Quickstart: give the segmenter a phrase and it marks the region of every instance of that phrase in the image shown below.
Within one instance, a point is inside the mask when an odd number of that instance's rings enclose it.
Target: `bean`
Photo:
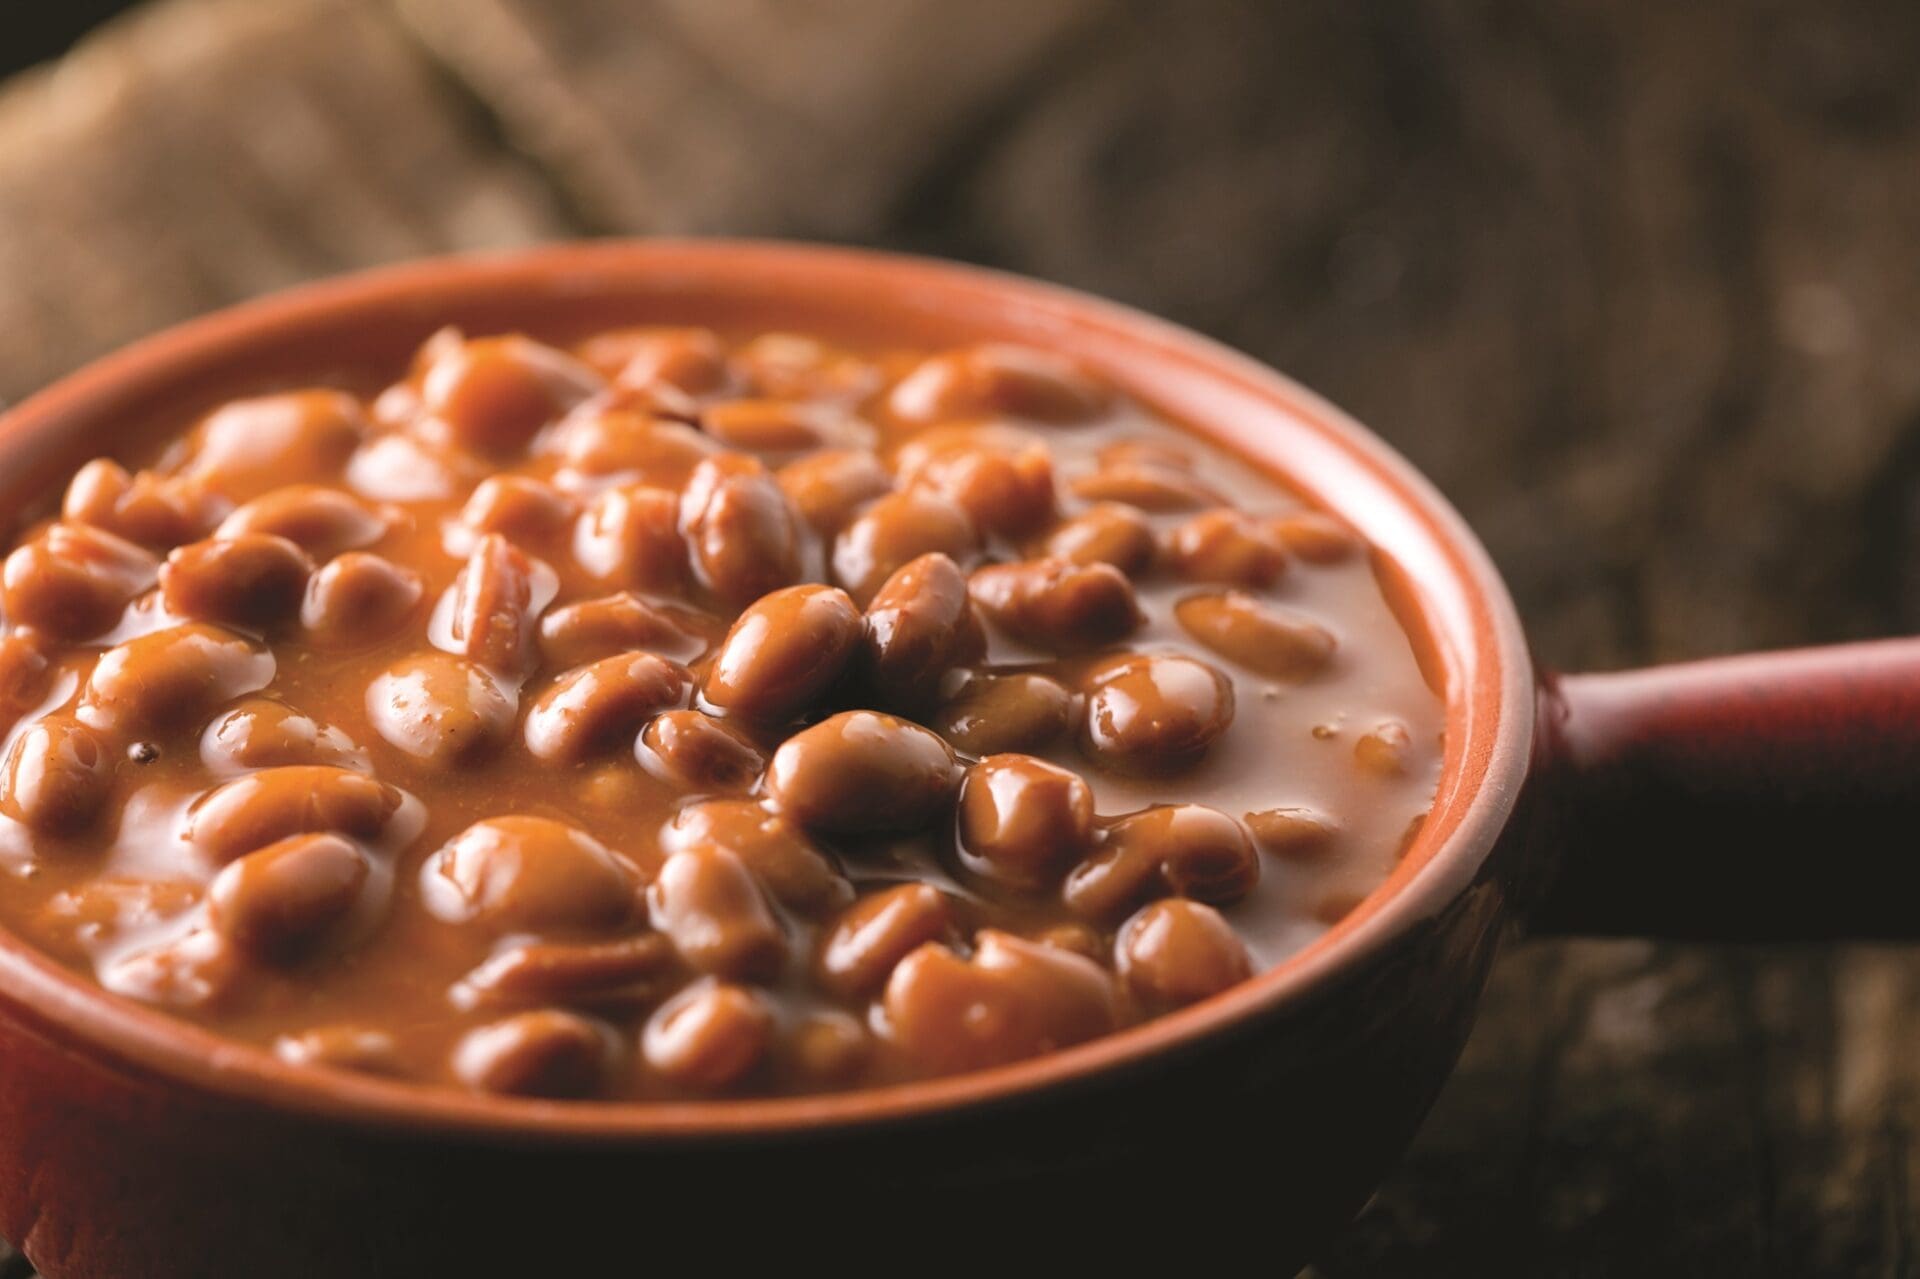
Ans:
[[[963,420],[916,431],[899,445],[894,458],[895,469],[904,484],[915,480],[930,467],[943,460],[974,453],[985,452],[1014,456],[1036,451],[1044,452],[1047,447],[1045,436],[1038,432],[997,419]]]
[[[902,1053],[924,1071],[946,1073],[1002,1064],[1082,1042],[1112,1030],[1118,1020],[1112,982],[1100,966],[1082,956],[992,930],[980,932],[972,959],[964,959],[938,942],[920,946],[897,965],[886,985],[883,1002],[885,1034]]]
[[[1083,750],[1103,764],[1126,771],[1145,773],[1177,771],[1194,764],[1231,724],[1235,712],[1232,685],[1224,675],[1204,662],[1182,656],[1146,655],[1118,659],[1096,672],[1088,695],[1082,737]]]
[[[1410,769],[1413,745],[1411,735],[1405,724],[1397,720],[1390,719],[1381,722],[1357,739],[1354,748],[1354,758],[1361,770],[1376,777],[1396,777],[1405,775]]]
[[[418,573],[371,552],[349,551],[331,560],[310,577],[299,615],[308,640],[327,647],[367,647],[387,639],[418,617],[426,589]]]
[[[696,581],[721,599],[738,607],[797,580],[801,573],[800,523],[782,490],[760,462],[743,454],[722,454],[706,460],[696,467],[681,497],[680,524]]]
[[[690,394],[705,395],[725,389],[729,381],[725,349],[718,336],[706,328],[646,326],[613,330],[593,336],[579,347],[580,357],[608,377],[636,387],[662,381]]]
[[[752,991],[728,983],[707,981],[689,987],[654,1013],[641,1034],[642,1054],[648,1065],[663,1078],[680,1087],[703,1091],[720,1091],[737,1084],[760,1064],[772,1038],[773,1016],[765,1001]]]
[[[542,760],[573,763],[616,748],[629,749],[640,729],[657,713],[683,704],[691,690],[691,677],[682,665],[650,654],[640,653],[610,657],[565,673],[535,699],[526,719],[524,734],[529,753]]]
[[[390,519],[351,494],[337,488],[308,484],[297,484],[274,489],[237,508],[220,523],[215,538],[236,538],[250,534],[267,534],[288,540],[322,563],[342,553],[367,547],[379,541],[390,529]]]
[[[520,1013],[467,1032],[454,1050],[452,1072],[471,1089],[492,1094],[551,1099],[591,1097],[603,1088],[617,1054],[613,1033],[601,1023],[566,1011],[548,1009]]]
[[[210,919],[214,927],[243,952],[270,963],[287,964],[308,957],[342,931],[367,902],[373,868],[363,850],[352,841],[330,832],[294,835],[235,859],[216,875],[209,890]]]
[[[671,853],[713,844],[734,854],[773,899],[789,910],[808,917],[839,908],[854,896],[851,886],[834,862],[788,820],[750,800],[724,799],[703,801],[681,809],[662,835],[662,847]]]
[[[1175,605],[1176,620],[1195,639],[1223,657],[1257,673],[1290,682],[1307,679],[1326,667],[1338,646],[1332,632],[1301,615],[1276,607],[1238,590],[1188,596]]]
[[[599,390],[604,383],[597,374],[565,353],[518,335],[461,340],[456,335],[432,338],[422,353],[424,363],[419,374],[419,394],[427,439],[448,441],[475,452],[505,454],[524,448],[538,431]]]
[[[558,607],[543,615],[538,629],[542,657],[549,666],[565,669],[634,650],[650,650],[669,657],[690,658],[704,647],[702,637],[693,631],[691,616],[683,611],[671,612],[648,602],[634,592],[622,592]]]
[[[1045,555],[1081,565],[1107,563],[1131,577],[1139,575],[1153,564],[1157,550],[1153,527],[1135,508],[1117,503],[1106,502],[1096,504],[1056,528],[1044,541]]]
[[[1277,807],[1246,813],[1245,823],[1262,849],[1276,855],[1289,858],[1310,858],[1323,854],[1339,833],[1339,826],[1333,819],[1305,807]]]
[[[1282,575],[1288,559],[1280,541],[1261,526],[1234,509],[1221,508],[1198,514],[1175,530],[1169,540],[1168,559],[1176,570],[1191,580],[1252,587],[1268,587]]]
[[[863,399],[879,385],[880,373],[870,361],[810,337],[792,333],[776,332],[758,335],[736,349],[732,366],[758,394],[790,398],[856,401]]]
[[[688,549],[678,526],[679,497],[670,490],[641,486],[612,489],[597,496],[576,523],[572,547],[575,561],[593,578],[627,587],[667,592],[676,591],[688,575]]]
[[[158,561],[144,549],[102,530],[78,524],[54,523],[39,536],[15,549],[0,567],[0,604],[11,623],[43,630],[66,639],[87,639],[113,627],[128,604],[157,580]]]
[[[1058,423],[1083,422],[1105,411],[1111,393],[1070,361],[1033,348],[997,343],[968,347],[927,358],[893,388],[887,404],[895,415],[907,421],[926,422],[964,418],[1004,416]]]
[[[1044,446],[1032,446],[1015,451],[990,448],[976,448],[952,452],[932,459],[913,473],[911,482],[943,495],[966,512],[978,528],[1007,536],[1022,536],[1051,520],[1057,508],[1051,456]]]
[[[112,791],[114,768],[110,749],[92,729],[65,716],[48,716],[29,725],[15,740],[6,758],[0,784],[0,812],[41,833],[57,836],[77,834],[98,819]]]
[[[977,660],[985,651],[984,633],[970,603],[966,578],[951,559],[936,552],[915,559],[890,576],[865,611],[863,635],[863,672],[880,703],[908,710],[932,701],[949,669]]]
[[[1148,905],[1129,919],[1121,928],[1115,942],[1115,967],[1130,993],[1151,1009],[1185,1006],[1230,988],[1251,976],[1251,962],[1243,943],[1220,913],[1202,903],[1170,898]]]
[[[180,617],[254,629],[270,627],[299,613],[314,563],[301,548],[285,538],[263,533],[243,533],[232,537],[196,542],[173,550],[159,570],[160,589],[168,611]]]
[[[230,402],[204,419],[196,430],[184,474],[232,500],[243,501],[282,486],[288,477],[336,477],[371,429],[357,400],[342,392],[318,389],[292,392]]]
[[[640,874],[632,862],[576,827],[557,820],[529,815],[508,815],[475,822],[427,857],[420,870],[421,903],[433,917],[449,924],[478,924],[496,932],[614,929],[629,924],[638,913]]]
[[[1292,514],[1273,518],[1266,524],[1272,535],[1295,556],[1308,563],[1323,565],[1337,563],[1357,553],[1363,544],[1358,535],[1337,520],[1318,512],[1301,511]]]
[[[447,650],[505,676],[522,677],[538,662],[532,638],[538,615],[553,594],[552,572],[497,534],[487,534],[476,544],[447,595]]]
[[[207,768],[228,773],[289,765],[314,764],[371,771],[366,755],[347,734],[335,727],[321,723],[283,703],[265,698],[250,698],[212,721],[201,737],[200,755]]]
[[[485,670],[471,662],[447,654],[425,653],[398,661],[370,683],[365,704],[368,721],[383,740],[411,756],[444,768],[468,765],[494,750],[511,733],[518,704]]]
[[[762,455],[794,455],[829,447],[871,449],[876,437],[872,427],[846,411],[828,405],[772,399],[740,399],[711,404],[701,412],[701,427],[726,447]]]
[[[1128,636],[1143,620],[1131,583],[1116,567],[1102,563],[1080,565],[1058,559],[1041,559],[989,566],[976,571],[969,582],[974,604],[1001,628],[1020,640],[1056,652],[1070,652],[1107,645]]]
[[[881,462],[867,450],[827,450],[796,459],[780,469],[775,477],[800,516],[819,533],[829,537],[844,528],[865,504],[893,490],[893,479]]]
[[[1117,919],[1147,900],[1173,893],[1219,905],[1242,899],[1259,880],[1259,860],[1244,829],[1228,815],[1198,804],[1157,805],[1122,818],[1109,827],[1104,845],[1069,874],[1063,886],[1063,900],[1077,915],[1098,921]]]
[[[872,711],[842,712],[789,738],[775,753],[768,772],[768,789],[775,808],[800,826],[838,834],[904,833],[924,828],[940,817],[950,805],[958,782],[958,768],[951,750],[936,734],[909,722]]]
[[[575,500],[544,481],[521,475],[503,474],[488,477],[473,490],[458,516],[463,526],[479,535],[498,533],[513,542],[544,546],[558,541],[570,528],[578,510]]]
[[[386,502],[418,502],[451,499],[484,473],[484,463],[449,446],[430,443],[409,435],[384,434],[373,437],[357,450],[345,469],[346,486],[363,498]]]
[[[618,480],[630,486],[654,486],[676,491],[685,485],[699,464],[719,451],[716,441],[682,422],[665,420],[649,412],[626,409],[612,409],[567,420],[554,434],[549,450],[557,457],[561,468],[556,479],[572,488],[584,481]]]
[[[1094,800],[1087,783],[1072,772],[1029,755],[1000,754],[983,759],[968,770],[959,795],[958,844],[962,863],[985,877],[1024,889],[1049,885],[1094,843]]]
[[[204,623],[192,622],[142,635],[111,648],[101,656],[87,680],[77,714],[87,725],[118,737],[190,726],[197,731],[202,716],[232,699],[264,688],[273,678],[276,660],[268,649],[227,629]]]
[[[867,894],[845,909],[824,932],[813,966],[817,982],[830,993],[844,1000],[865,999],[881,991],[897,964],[920,945],[948,937],[953,923],[946,895],[927,883],[908,883]]]
[[[295,835],[332,833],[367,842],[379,842],[400,819],[410,798],[403,792],[362,773],[331,766],[291,765],[269,768],[223,783],[198,798],[186,812],[185,835],[214,864],[223,866],[240,857]]]
[[[131,475],[111,459],[97,458],[83,466],[70,481],[62,503],[62,519],[70,523],[85,524],[145,546],[170,547],[205,537],[231,505],[201,482],[187,477],[161,476],[146,470]]]
[[[856,1078],[872,1056],[872,1038],[859,1020],[843,1012],[827,1011],[812,1014],[800,1019],[789,1035],[784,1058],[787,1069],[814,1088],[820,1089],[844,1086]]]
[[[765,767],[766,759],[759,747],[730,725],[696,710],[686,709],[664,712],[646,725],[636,746],[636,758],[649,773],[684,791],[703,793],[735,792],[749,790]]]
[[[463,978],[454,994],[460,1006],[506,1003],[613,1003],[652,1002],[662,984],[675,973],[675,957],[671,944],[659,934],[646,933],[610,941],[582,943],[527,941],[497,952]]]
[[[1067,731],[1073,710],[1073,695],[1064,685],[1046,676],[1023,672],[975,677],[934,715],[930,724],[957,749],[979,757],[1013,751],[1035,751],[1050,745]]]
[[[949,499],[925,489],[910,489],[882,496],[838,533],[831,560],[835,576],[856,602],[865,605],[895,571],[922,555],[939,552],[960,563],[970,563],[980,544],[979,534],[967,512]]]
[[[1162,513],[1194,510],[1220,504],[1221,496],[1188,472],[1154,464],[1123,464],[1110,466],[1073,480],[1068,486],[1074,495],[1086,501],[1122,503],[1145,511]]]
[[[708,703],[724,711],[757,720],[778,721],[792,717],[814,705],[845,672],[861,639],[861,616],[844,590],[809,584],[773,591],[747,607],[729,630],[713,660],[702,691]]]
[[[787,960],[787,938],[757,881],[739,856],[719,845],[695,845],[668,857],[646,895],[651,926],[671,940],[684,962],[698,971],[727,977],[764,980],[776,976]]]

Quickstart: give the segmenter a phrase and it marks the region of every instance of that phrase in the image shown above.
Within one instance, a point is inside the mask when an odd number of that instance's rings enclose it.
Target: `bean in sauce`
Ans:
[[[0,922],[106,987],[301,1063],[511,1097],[649,1099],[840,1090],[977,1068],[1067,1047],[1215,995],[1299,951],[1387,877],[1432,802],[1441,768],[1441,707],[1376,579],[1377,558],[1349,526],[1059,354],[996,342],[934,352],[843,348],[824,336],[649,325],[550,339],[442,330],[406,366],[212,406],[154,452],[87,463],[0,565]]]

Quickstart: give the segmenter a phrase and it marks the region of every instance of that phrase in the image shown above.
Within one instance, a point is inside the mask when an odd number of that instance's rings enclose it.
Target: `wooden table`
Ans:
[[[454,249],[601,233],[729,232],[853,240],[989,262],[1107,293],[1216,334],[1296,374],[1355,411],[1430,472],[1484,534],[1515,588],[1544,661],[1574,669],[1917,629],[1920,598],[1920,7],[1906,0],[1799,6],[1712,0],[1645,6],[1586,0],[1154,5],[1106,0],[548,0],[163,0],[0,93],[0,396],[15,397],[135,335],[234,299],[351,267]],[[1920,953],[1898,948],[1731,949],[1624,942],[1535,943],[1506,957],[1460,1070],[1400,1173],[1316,1269],[1323,1275],[1901,1274],[1916,1267]]]

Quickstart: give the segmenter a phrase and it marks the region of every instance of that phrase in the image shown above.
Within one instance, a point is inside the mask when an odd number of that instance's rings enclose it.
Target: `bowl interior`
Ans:
[[[1333,972],[1449,902],[1476,874],[1511,809],[1532,747],[1532,674],[1512,604],[1483,550],[1445,500],[1399,456],[1315,395],[1252,361],[1186,331],[1077,293],[976,269],[862,252],[770,243],[606,242],[431,262],[364,274],[272,297],[174,329],[86,368],[0,417],[0,506],[15,524],[46,509],[72,469],[91,456],[129,454],[233,395],[321,382],[366,391],[391,378],[426,335],[448,323],[479,333],[517,330],[556,340],[623,323],[697,323],[728,330],[786,328],[864,344],[934,347],[982,339],[1016,340],[1068,353],[1356,526],[1380,552],[1380,577],[1448,711],[1444,775],[1433,812],[1391,878],[1320,940],[1278,967],[1212,999],[1089,1044],[990,1071],[847,1094],[687,1103],[548,1103],[482,1098],[293,1065],[106,994],[0,931],[0,991],[44,1026],[141,1071],[159,1071],[185,1084],[353,1120],[594,1140],[697,1136],[878,1120],[1003,1098],[1137,1060],[1246,1017],[1272,1014]]]

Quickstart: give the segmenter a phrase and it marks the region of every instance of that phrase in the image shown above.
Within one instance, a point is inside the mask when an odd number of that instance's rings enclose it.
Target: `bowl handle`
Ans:
[[[1920,638],[1717,659],[1630,672],[1549,678],[1543,689],[1546,884],[1529,918],[1535,931],[1738,940],[1920,937],[1920,742]]]

